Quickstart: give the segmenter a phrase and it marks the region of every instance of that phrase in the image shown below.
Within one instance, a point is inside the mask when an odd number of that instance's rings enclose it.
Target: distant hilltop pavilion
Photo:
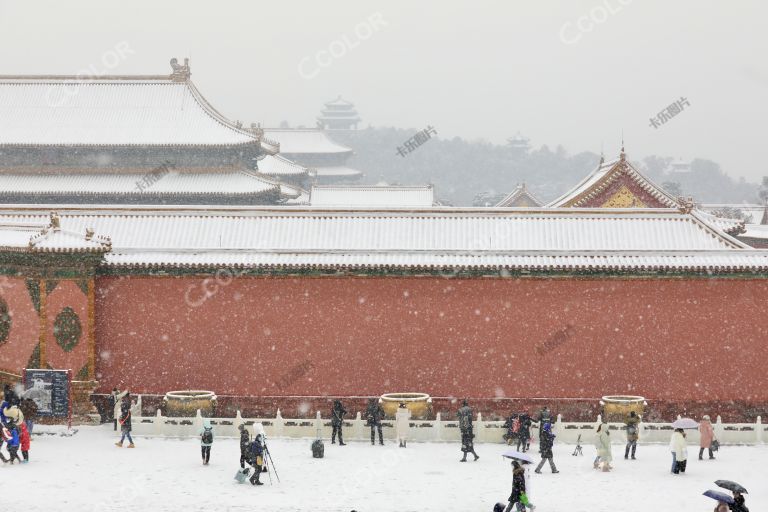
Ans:
[[[325,103],[320,115],[317,119],[318,128],[332,130],[348,130],[357,129],[357,125],[361,120],[355,108],[353,103],[345,100],[339,95],[335,100]]]

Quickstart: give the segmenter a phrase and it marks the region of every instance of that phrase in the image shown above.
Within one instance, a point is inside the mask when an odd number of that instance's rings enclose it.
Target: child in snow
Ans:
[[[541,473],[541,469],[546,461],[549,461],[549,463],[552,473],[559,473],[553,461],[553,447],[555,435],[552,431],[551,424],[545,423],[542,431],[540,448],[539,448],[542,458],[535,471],[535,473]]]
[[[20,446],[23,459],[22,463],[29,463],[29,453],[31,441],[30,433],[25,423],[20,423]]]
[[[405,403],[400,403],[395,416],[396,416],[395,424],[396,428],[397,439],[399,443],[399,447],[405,448],[409,431],[411,414]]]
[[[20,443],[20,437],[18,428],[14,420],[9,420],[7,424],[7,429],[8,433],[7,435],[8,449],[10,457],[10,463],[14,465],[14,460],[18,460],[21,464],[21,460],[18,454]]]
[[[209,419],[203,419],[203,426],[199,433],[201,440],[201,449],[202,455],[203,465],[208,465],[210,457],[211,447],[213,443],[214,436],[212,427]]]
[[[124,441],[127,436],[129,443],[128,448],[136,448],[130,434],[131,430],[131,404],[129,395],[125,396],[129,399],[121,404],[121,413],[119,417],[119,421],[121,428],[121,438],[119,442],[115,443],[117,447],[122,447]]]

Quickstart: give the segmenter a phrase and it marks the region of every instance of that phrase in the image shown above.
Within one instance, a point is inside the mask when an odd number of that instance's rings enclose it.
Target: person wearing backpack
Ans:
[[[466,462],[467,453],[472,453],[476,462],[480,457],[474,452],[473,439],[474,438],[472,421],[473,413],[472,409],[468,406],[468,401],[464,400],[461,408],[459,408],[457,415],[459,422],[459,426],[461,433],[461,449],[463,453],[463,457],[459,462]]]
[[[208,465],[210,459],[211,447],[213,443],[214,437],[213,429],[209,420],[207,418],[203,420],[203,426],[199,433],[201,440],[201,449],[203,465]]]
[[[629,416],[626,421],[626,431],[627,441],[624,458],[628,460],[631,450],[631,459],[636,460],[635,456],[637,443],[639,436],[639,425],[640,419],[634,411],[631,411]]]
[[[126,393],[127,401],[121,403],[121,412],[118,421],[121,427],[121,440],[114,444],[118,447],[122,447],[125,439],[127,438],[129,442],[128,448],[135,448],[135,446],[130,433],[132,429],[131,420],[131,406],[130,395]]]
[[[370,398],[368,404],[366,414],[367,425],[371,427],[371,444],[375,446],[375,439],[376,431],[378,431],[379,443],[380,445],[384,445],[383,439],[382,422],[384,415],[384,411],[375,398]]]
[[[248,463],[254,468],[254,474],[251,476],[250,481],[252,485],[264,485],[260,480],[260,473],[267,470],[264,467],[264,462],[265,440],[263,426],[260,422],[254,425],[254,437],[252,442],[250,443],[248,451]]]
[[[245,425],[241,423],[238,427],[240,434],[240,463],[241,469],[245,469],[245,464],[249,458],[249,449],[251,441],[250,440],[250,435]]]

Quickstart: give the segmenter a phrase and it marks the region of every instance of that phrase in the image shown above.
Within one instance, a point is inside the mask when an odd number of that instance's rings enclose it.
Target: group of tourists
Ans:
[[[365,413],[366,424],[370,429],[370,438],[372,446],[376,444],[376,436],[378,433],[379,444],[384,446],[383,435],[383,421],[385,417],[385,411],[374,397],[368,401]],[[400,402],[395,415],[395,424],[396,440],[401,448],[406,448],[410,425],[411,414],[405,403]],[[333,401],[331,412],[331,423],[332,429],[331,444],[336,444],[336,439],[338,436],[339,446],[344,446],[347,444],[343,442],[343,430],[344,416],[348,413],[339,399]]]
[[[37,414],[37,405],[31,398],[22,398],[7,383],[4,387],[3,400],[0,404],[0,460],[5,464],[9,462],[12,466],[15,462],[28,463],[31,444],[31,434],[34,424],[33,422]],[[7,449],[8,457],[2,452],[3,446]]]

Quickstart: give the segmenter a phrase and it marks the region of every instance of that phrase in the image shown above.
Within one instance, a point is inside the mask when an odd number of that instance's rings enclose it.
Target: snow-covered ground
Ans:
[[[111,426],[81,428],[74,437],[34,436],[30,465],[4,465],[2,479],[7,505],[26,511],[57,510],[88,512],[145,510],[150,511],[351,511],[490,511],[496,501],[505,501],[510,492],[511,474],[509,462],[499,456],[508,447],[494,444],[476,444],[480,461],[461,463],[458,443],[413,443],[403,450],[390,441],[383,447],[358,442],[341,448],[326,441],[325,459],[312,459],[309,440],[269,440],[269,445],[282,482],[269,486],[269,478],[263,474],[264,486],[239,485],[232,479],[239,463],[239,449],[237,439],[215,439],[210,466],[201,466],[198,440],[136,438],[137,449],[117,448]],[[573,446],[555,445],[555,461],[561,474],[532,474],[531,497],[539,511],[637,512],[650,510],[711,511],[716,503],[700,495],[705,489],[715,488],[713,481],[720,478],[735,480],[750,489],[747,504],[754,512],[768,509],[768,486],[765,479],[768,456],[768,447],[723,446],[716,461],[696,461],[697,447],[688,448],[692,459],[684,476],[669,474],[670,458],[666,445],[639,446],[637,462],[623,460],[623,447],[614,446],[614,473],[600,473],[591,468],[595,448],[585,445],[583,457],[572,457]]]

